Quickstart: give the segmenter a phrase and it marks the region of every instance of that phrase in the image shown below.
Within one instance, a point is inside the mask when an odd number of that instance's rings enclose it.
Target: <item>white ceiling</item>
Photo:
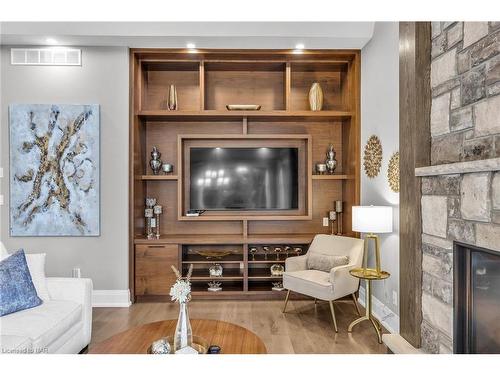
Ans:
[[[188,42],[195,43],[197,48],[232,48],[285,49],[294,48],[297,43],[303,43],[306,49],[361,49],[372,37],[375,22],[1,22],[0,27],[0,43],[4,45],[51,45],[48,39],[55,39],[58,45],[73,46],[110,46],[184,48]]]

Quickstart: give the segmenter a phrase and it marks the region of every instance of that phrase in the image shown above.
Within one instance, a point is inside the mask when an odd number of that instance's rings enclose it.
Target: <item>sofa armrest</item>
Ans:
[[[49,294],[51,299],[60,300],[71,301],[82,305],[82,315],[84,326],[83,328],[86,342],[90,343],[92,323],[92,293],[93,287],[92,280],[87,278],[70,278],[46,277]]]
[[[303,256],[298,256],[290,257],[285,260],[285,270],[286,272],[290,272],[302,270],[306,270],[307,268],[307,255],[301,255]]]
[[[332,268],[330,272],[330,282],[332,283],[334,292],[336,298],[340,298],[347,295],[351,294],[357,291],[359,287],[359,279],[354,277],[350,275],[349,271],[354,268],[355,268],[355,264],[349,264]]]

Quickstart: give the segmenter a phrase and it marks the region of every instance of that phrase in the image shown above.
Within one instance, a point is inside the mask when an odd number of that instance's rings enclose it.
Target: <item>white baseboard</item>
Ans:
[[[131,305],[129,289],[126,290],[93,290],[92,299],[92,307],[128,307]]]
[[[393,312],[388,308],[379,300],[376,297],[372,296],[372,313],[374,317],[378,319],[383,326],[391,333],[395,334],[399,334],[399,316]],[[365,308],[365,290],[362,286],[359,289],[359,295],[358,302]]]

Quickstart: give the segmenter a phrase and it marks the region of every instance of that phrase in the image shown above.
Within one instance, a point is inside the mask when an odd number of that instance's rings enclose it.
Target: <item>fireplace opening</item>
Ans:
[[[500,252],[482,248],[467,244],[455,242],[454,249],[454,353],[475,353],[480,354],[493,353],[500,354]]]

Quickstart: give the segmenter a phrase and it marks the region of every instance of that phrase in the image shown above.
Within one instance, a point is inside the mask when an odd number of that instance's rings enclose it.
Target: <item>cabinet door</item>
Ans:
[[[175,275],[171,269],[171,265],[178,267],[178,245],[135,245],[135,252],[136,261],[135,268],[135,289],[136,295],[168,295],[171,287],[176,279]]]

